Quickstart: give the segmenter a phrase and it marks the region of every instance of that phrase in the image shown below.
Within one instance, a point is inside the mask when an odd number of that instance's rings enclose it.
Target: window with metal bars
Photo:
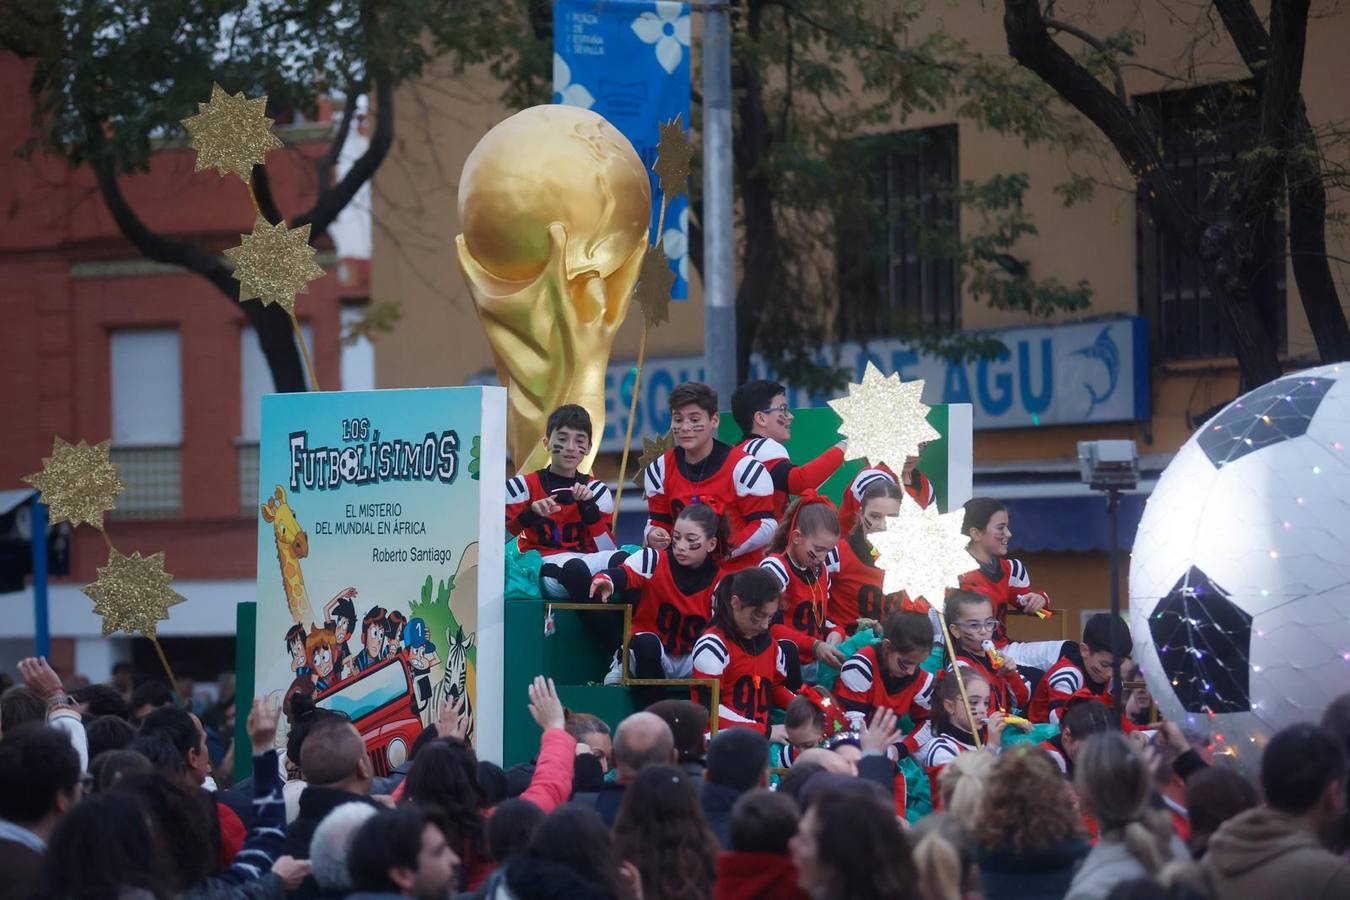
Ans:
[[[1252,148],[1255,117],[1250,110],[1257,100],[1247,84],[1238,83],[1136,96],[1138,107],[1152,114],[1158,123],[1165,169],[1179,187],[1182,200],[1207,221],[1225,224],[1240,156]],[[1232,351],[1216,304],[1212,302],[1199,259],[1181,249],[1153,220],[1142,192],[1137,195],[1136,237],[1139,311],[1151,322],[1153,355],[1158,360],[1198,359],[1229,356]],[[1271,311],[1270,325],[1277,335],[1278,346],[1284,350],[1286,337],[1284,244],[1285,232],[1282,213],[1267,247],[1263,248],[1262,277],[1251,288],[1266,295],[1259,307]]]
[[[858,340],[899,335],[914,329],[953,330],[960,326],[958,261],[941,248],[950,247],[958,228],[957,180],[958,134],[955,124],[863,138],[852,144],[849,160],[859,166],[860,186],[856,196],[842,197],[835,210],[837,275],[839,287],[838,328],[841,338]]]

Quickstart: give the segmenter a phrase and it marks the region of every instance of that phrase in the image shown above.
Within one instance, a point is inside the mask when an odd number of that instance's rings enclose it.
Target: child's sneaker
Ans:
[[[610,668],[603,681],[604,686],[615,686],[622,685],[623,681],[623,673],[620,661],[620,657],[622,649],[615,651]]]

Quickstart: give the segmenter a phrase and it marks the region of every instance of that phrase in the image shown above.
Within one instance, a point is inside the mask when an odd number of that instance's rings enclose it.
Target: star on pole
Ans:
[[[210,102],[198,104],[199,114],[180,120],[190,134],[190,146],[197,151],[195,172],[214,167],[221,177],[231,172],[249,184],[253,165],[263,165],[268,151],[284,146],[271,130],[274,120],[265,115],[267,96],[250,99],[241,92],[231,95],[217,83],[213,83]]]
[[[41,492],[41,501],[49,507],[52,524],[68,520],[74,527],[85,522],[99,529],[103,529],[103,514],[115,508],[116,499],[127,487],[119,478],[117,467],[110,459],[110,442],[106,440],[92,446],[83,441],[73,445],[58,437],[54,438],[52,455],[43,459],[43,470],[22,479]]]
[[[635,294],[643,313],[645,322],[650,328],[669,321],[669,308],[671,293],[676,277],[662,249],[655,245],[647,247],[640,269]]]
[[[110,548],[107,565],[98,569],[96,581],[82,589],[95,602],[94,612],[102,617],[102,632],[105,637],[117,631],[142,634],[152,638],[156,636],[157,622],[168,619],[168,608],[186,599],[169,587],[173,577],[164,570],[164,553],[160,552],[144,558],[139,552],[126,556]]]
[[[941,515],[933,504],[925,508],[908,497],[901,501],[899,515],[887,519],[886,530],[867,536],[877,552],[877,566],[884,571],[883,591],[888,594],[903,590],[913,597],[924,597],[930,604],[940,608],[948,588],[959,588],[959,577],[977,567],[975,561],[967,550],[968,538],[962,531],[963,509]]]
[[[922,402],[923,380],[901,381],[898,375],[885,376],[869,361],[860,384],[850,384],[847,397],[828,401],[829,405],[841,418],[840,433],[848,439],[847,458],[865,457],[873,464],[886,462],[893,466],[902,466],[907,458],[918,456],[922,444],[942,437],[927,421],[929,407]]]
[[[258,216],[251,234],[241,236],[241,245],[223,251],[235,266],[233,277],[240,282],[240,302],[257,298],[264,304],[277,303],[293,316],[296,293],[308,293],[308,283],[323,276],[326,272],[314,262],[315,251],[309,244],[310,224],[289,230],[283,221],[273,226]]]
[[[663,202],[670,202],[685,192],[687,179],[690,173],[690,166],[694,150],[693,145],[688,142],[682,123],[682,115],[677,115],[674,119],[659,124],[658,158],[652,168],[658,177],[663,197]]]

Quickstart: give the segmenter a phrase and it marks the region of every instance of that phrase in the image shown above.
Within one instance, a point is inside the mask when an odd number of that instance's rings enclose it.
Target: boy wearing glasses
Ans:
[[[778,526],[774,511],[774,483],[764,467],[744,450],[715,440],[719,422],[717,393],[705,384],[688,382],[679,385],[670,393],[671,431],[675,446],[647,466],[642,476],[649,512],[644,544],[659,551],[670,547],[672,525],[685,507],[701,501],[720,508],[728,520],[730,537],[723,572],[736,572],[759,563]]]
[[[762,464],[770,475],[774,486],[773,507],[775,518],[781,519],[790,495],[799,495],[809,490],[817,490],[843,464],[846,441],[841,441],[810,462],[800,465],[793,464],[784,445],[791,437],[792,414],[789,409],[784,385],[766,380],[754,380],[738,387],[732,397],[732,414],[744,437],[739,447]]]
[[[993,614],[992,602],[984,595],[966,590],[956,590],[947,595],[944,612],[956,654],[955,660],[949,663],[947,671],[955,667],[967,667],[979,671],[991,685],[990,709],[1006,712],[1029,709],[1030,687],[1018,669],[1009,645],[995,650],[993,640],[998,623]]]

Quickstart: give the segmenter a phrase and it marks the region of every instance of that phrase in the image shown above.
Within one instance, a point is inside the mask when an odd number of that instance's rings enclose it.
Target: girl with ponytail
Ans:
[[[774,635],[787,653],[795,655],[803,669],[802,680],[814,683],[814,664],[818,659],[838,668],[845,660],[836,647],[843,641],[843,632],[831,619],[828,610],[831,573],[838,571],[839,521],[832,502],[812,491],[797,498],[789,507],[760,566],[777,580],[783,595],[782,606],[774,627]]]

